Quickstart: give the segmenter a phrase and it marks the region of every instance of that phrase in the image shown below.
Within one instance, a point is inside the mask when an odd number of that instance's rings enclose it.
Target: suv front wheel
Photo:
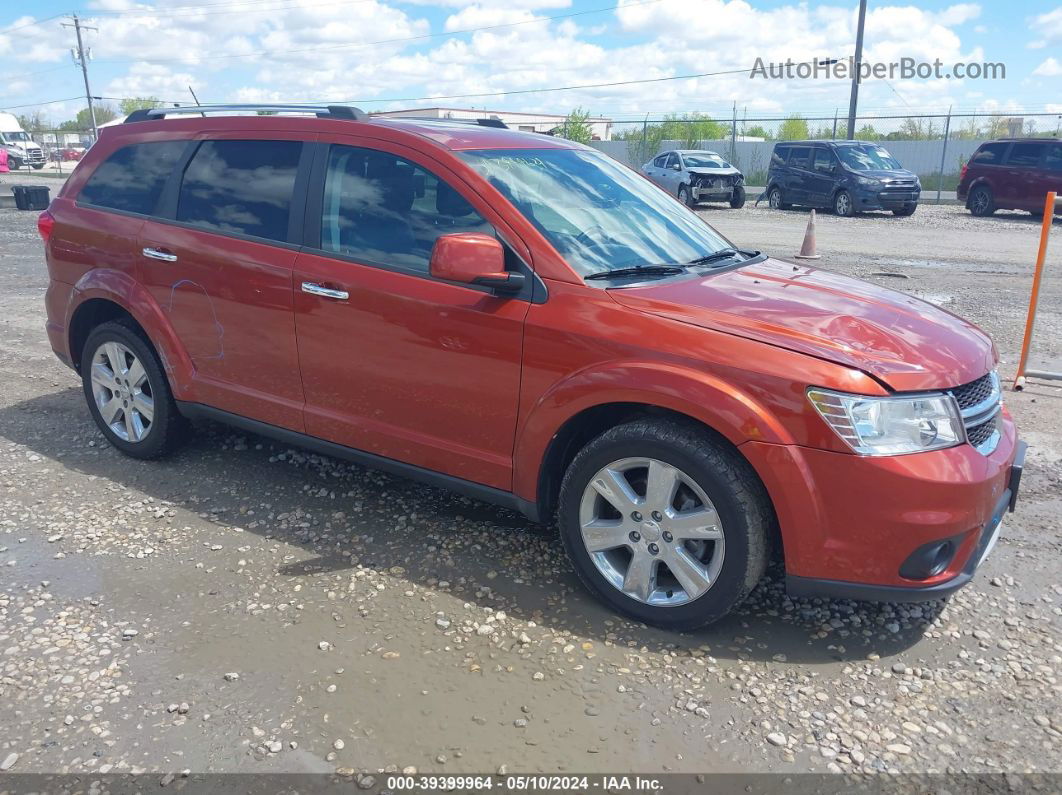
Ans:
[[[561,536],[578,575],[589,590],[613,608],[641,622],[675,630],[691,630],[722,618],[748,595],[764,573],[768,554],[768,531],[774,516],[764,489],[746,461],[697,425],[665,419],[645,419],[618,426],[599,436],[578,453],[565,474],[560,495],[559,520]]]
[[[107,322],[94,329],[87,339],[82,353],[81,372],[85,397],[94,420],[112,446],[135,458],[150,459],[162,456],[174,447],[182,435],[183,421],[177,410],[169,385],[153,349],[137,328],[121,322]]]

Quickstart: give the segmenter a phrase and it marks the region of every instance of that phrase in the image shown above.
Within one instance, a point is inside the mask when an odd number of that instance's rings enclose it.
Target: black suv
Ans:
[[[851,216],[866,210],[891,210],[895,215],[908,216],[915,212],[921,189],[917,175],[907,170],[881,145],[873,142],[828,140],[783,142],[775,144],[770,163],[766,191],[769,206],[774,209],[787,209],[794,205],[831,209],[838,215]]]

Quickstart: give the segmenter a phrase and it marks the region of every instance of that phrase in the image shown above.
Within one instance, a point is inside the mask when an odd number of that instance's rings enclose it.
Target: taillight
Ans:
[[[968,169],[968,164],[964,163],[961,168],[960,173],[960,182],[964,180]]]
[[[55,218],[47,209],[40,214],[37,222],[38,232],[46,245],[49,240],[55,224]]]

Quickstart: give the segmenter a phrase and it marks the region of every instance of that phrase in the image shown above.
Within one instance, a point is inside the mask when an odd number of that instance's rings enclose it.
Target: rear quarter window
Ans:
[[[1000,165],[1008,145],[1005,141],[998,143],[991,143],[982,145],[974,154],[971,158],[970,163],[981,165]]]
[[[126,145],[118,149],[105,159],[91,175],[79,193],[78,202],[92,206],[146,215],[153,214],[166,181],[187,145],[187,141],[166,141]]]
[[[784,166],[788,158],[790,150],[790,146],[776,146],[771,157],[771,166]]]

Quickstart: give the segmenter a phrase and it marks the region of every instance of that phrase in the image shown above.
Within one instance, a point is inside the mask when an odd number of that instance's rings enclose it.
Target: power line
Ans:
[[[16,27],[3,30],[0,30],[0,35],[11,33],[48,22],[64,16],[64,14],[58,14]]]
[[[257,56],[309,52],[317,53],[322,51],[342,49],[360,49],[387,44],[393,44],[456,36],[484,31],[503,29],[532,24],[542,23],[610,11],[622,7],[626,8],[656,4],[666,0],[639,0],[641,1],[623,4],[618,3],[610,6],[545,17],[540,17],[514,22],[456,30],[354,44],[343,44],[274,50],[258,50],[248,53],[215,53],[197,56],[204,59],[225,59],[248,58]],[[129,58],[127,59],[99,59],[99,63],[145,62],[152,63],[187,62],[185,58],[152,59],[148,58]]]
[[[0,109],[1,110],[11,110],[18,109],[63,103],[83,99],[80,95],[75,97],[35,102],[18,105],[6,106]]]
[[[294,0],[244,0],[244,2],[214,4],[221,7],[231,8],[234,10],[201,11],[196,8],[209,8],[213,6],[180,6],[157,10],[151,9],[136,9],[129,11],[92,11],[94,16],[102,15],[124,17],[152,16],[177,19],[238,13],[250,13],[304,9],[309,10],[338,5],[350,6],[373,2],[377,0],[327,0],[308,7]],[[169,13],[174,8],[190,11],[190,13]],[[283,3],[283,5],[271,6],[260,6],[265,2]]]

